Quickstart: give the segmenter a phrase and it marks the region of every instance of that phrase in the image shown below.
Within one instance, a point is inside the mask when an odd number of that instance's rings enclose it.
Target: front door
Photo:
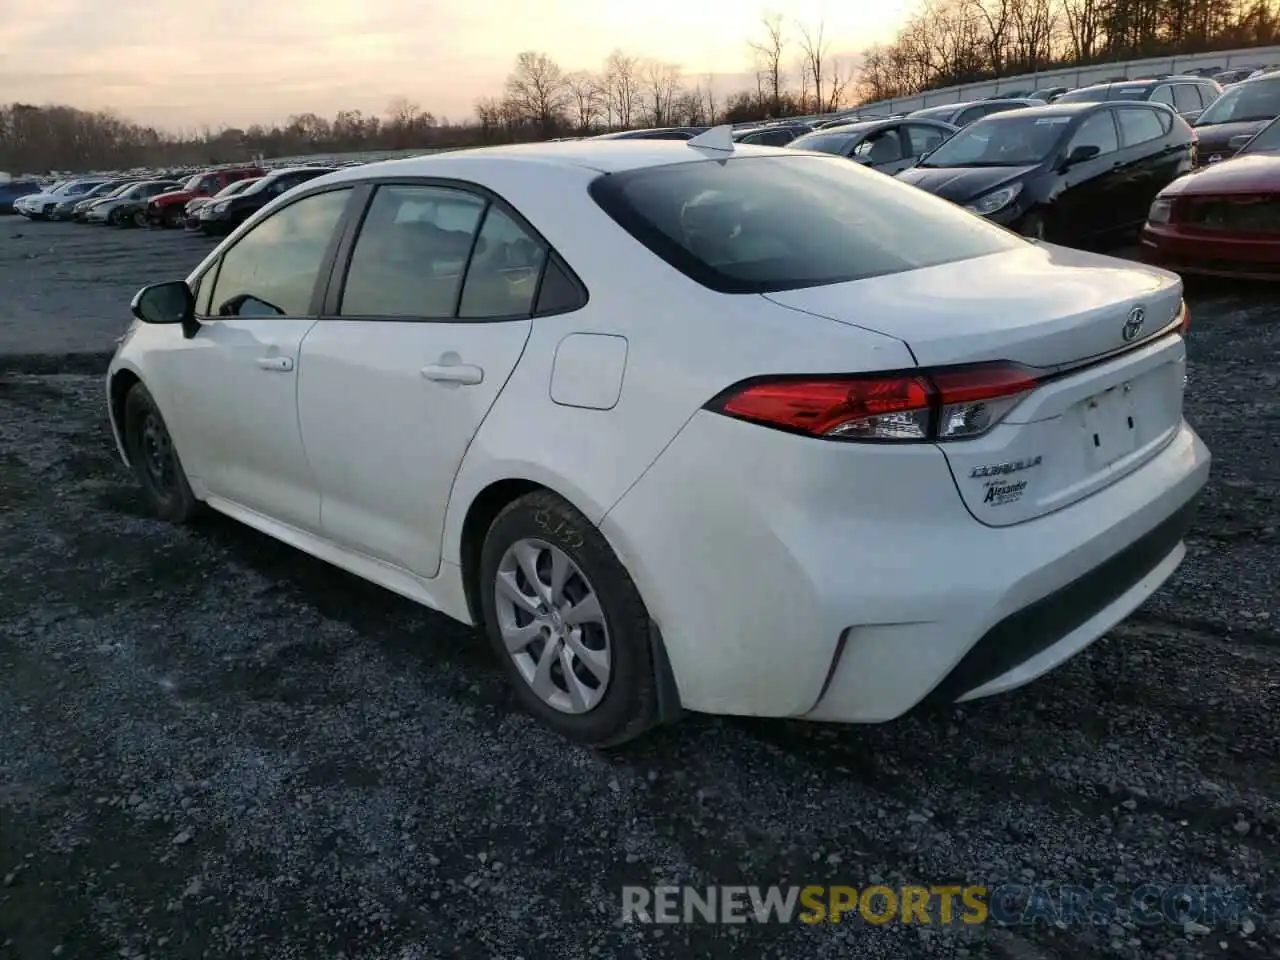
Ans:
[[[1069,244],[1075,240],[1094,237],[1115,229],[1122,221],[1122,209],[1117,209],[1116,184],[1118,180],[1117,171],[1121,163],[1119,137],[1113,112],[1109,109],[1102,109],[1088,117],[1077,129],[1062,153],[1063,160],[1079,147],[1092,146],[1100,151],[1090,159],[1078,163],[1058,174],[1059,191],[1055,199],[1050,239]]]
[[[530,333],[534,299],[548,250],[502,206],[464,188],[410,183],[378,185],[356,237],[342,290],[333,290],[324,315],[303,341],[298,397],[302,435],[322,496],[322,527],[327,538],[347,548],[430,579],[438,572],[446,510],[452,485],[466,451],[518,361]]]
[[[347,188],[307,196],[274,213],[235,243],[202,281],[197,302],[202,326],[195,336],[172,354],[174,395],[179,420],[178,429],[188,447],[192,473],[215,495],[278,521],[316,533],[320,527],[320,496],[302,445],[296,399],[301,343],[315,321],[332,239],[353,190]]]

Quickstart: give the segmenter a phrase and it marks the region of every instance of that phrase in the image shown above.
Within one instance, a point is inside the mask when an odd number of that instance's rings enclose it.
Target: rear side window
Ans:
[[[457,305],[463,276],[487,201],[471,193],[437,186],[379,186],[367,211],[350,260],[339,311],[342,316],[453,318]]]
[[[680,163],[597,177],[589,189],[594,200],[625,230],[670,265],[702,285],[722,293],[762,293],[857,280],[963,260],[1017,248],[1024,241],[924,191],[836,158],[797,155],[793,157],[748,157]]]
[[[1156,111],[1136,107],[1124,108],[1117,108],[1117,113],[1122,137],[1125,146],[1135,146],[1161,138],[1166,131]]]

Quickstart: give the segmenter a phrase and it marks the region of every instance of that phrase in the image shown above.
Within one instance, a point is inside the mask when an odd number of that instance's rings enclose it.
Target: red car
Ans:
[[[1141,239],[1142,257],[1147,262],[1183,273],[1251,279],[1280,280],[1280,117],[1247,142],[1234,157],[1182,177],[1165,187],[1153,202]]]
[[[263,176],[266,171],[256,166],[247,166],[209,170],[193,176],[184,184],[182,189],[159,195],[148,203],[146,214],[148,224],[163,227],[177,227],[183,225],[186,203],[196,197],[210,197],[231,183],[246,178]]]

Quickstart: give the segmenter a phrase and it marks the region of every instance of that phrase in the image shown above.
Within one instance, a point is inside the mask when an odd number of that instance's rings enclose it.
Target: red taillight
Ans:
[[[1039,381],[1033,371],[1015,364],[999,363],[874,375],[769,378],[749,381],[725,392],[708,404],[708,408],[733,417],[781,429],[836,440],[886,442],[912,442],[963,439],[981,435],[998,423]]]
[[[1184,300],[1181,305],[1181,322],[1179,330],[1181,335],[1185,336],[1188,332],[1191,324],[1191,316],[1187,305]]]

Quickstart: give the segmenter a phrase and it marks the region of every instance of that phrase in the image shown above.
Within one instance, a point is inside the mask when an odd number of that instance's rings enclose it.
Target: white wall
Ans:
[[[1131,78],[1150,74],[1177,73],[1200,67],[1218,67],[1225,68],[1280,64],[1280,47],[1265,47],[1241,50],[1111,63],[1002,78],[998,80],[934,90],[916,96],[863,104],[858,111],[888,114],[914,111],[928,106],[982,99],[999,93],[1056,86],[1077,88],[1101,82],[1112,76],[1127,76]]]

